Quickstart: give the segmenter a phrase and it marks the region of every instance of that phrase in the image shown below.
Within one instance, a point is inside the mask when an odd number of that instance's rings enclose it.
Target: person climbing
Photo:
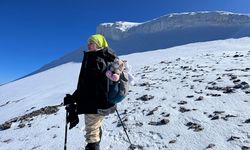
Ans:
[[[84,52],[84,55],[80,71],[77,87],[75,91],[72,95],[68,94],[66,96],[64,99],[64,105],[67,105],[66,109],[69,113],[67,120],[70,124],[70,129],[77,125],[78,121],[78,114],[84,114],[85,126],[85,130],[86,132],[85,137],[87,145],[86,144],[85,150],[100,150],[100,143],[102,135],[102,131],[101,127],[103,122],[104,116],[115,112],[116,108],[116,104],[111,103],[107,100],[108,98],[108,79],[106,76],[106,71],[109,63],[113,61],[118,58],[114,52],[109,47],[107,42],[104,36],[100,34],[96,34],[90,36],[88,40],[88,51]]]

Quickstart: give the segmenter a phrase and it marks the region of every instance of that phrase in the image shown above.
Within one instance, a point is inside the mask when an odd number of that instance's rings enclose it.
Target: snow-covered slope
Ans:
[[[217,11],[213,12],[206,11],[202,12],[198,12],[176,13],[169,14],[141,23],[136,23],[130,22],[120,21],[113,23],[104,23],[100,24],[97,28],[97,32],[105,35],[108,41],[111,48],[115,50],[119,54],[129,54],[131,53],[148,51],[182,45],[185,44],[197,42],[201,42],[215,40],[233,38],[250,37],[250,15],[244,14],[239,14],[228,12]],[[27,76],[70,62],[81,62],[82,58],[82,51],[85,49],[82,47],[75,50],[68,54],[67,54],[56,60],[47,64],[36,71]]]
[[[203,149],[232,150],[249,149],[250,145],[250,90],[249,86],[250,80],[250,70],[249,66],[250,58],[250,38],[241,38],[190,44],[171,48],[152,51],[121,56],[121,58],[127,59],[133,67],[133,72],[136,77],[137,83],[132,87],[128,97],[117,107],[128,129],[129,135],[134,144],[139,144],[146,150],[168,149],[173,150],[198,150]],[[64,141],[65,111],[63,107],[57,106],[59,111],[52,111],[52,114],[46,112],[47,108],[39,109],[45,106],[59,105],[66,93],[72,93],[76,87],[77,79],[80,67],[80,63],[68,63],[5,85],[0,87],[0,125],[11,119],[12,124],[9,129],[0,131],[0,149],[8,150],[25,149],[62,149]],[[117,116],[115,114],[106,117],[103,129],[103,138],[101,144],[102,150],[126,150],[129,145],[122,128],[119,124]],[[68,133],[68,150],[81,150],[84,145],[83,116],[80,116],[80,123]],[[46,113],[38,116],[35,112],[38,110],[42,110]],[[19,116],[23,119],[12,119]]]
[[[121,22],[121,21],[113,23],[106,23],[100,24],[97,28],[97,32],[103,34],[112,40],[120,40],[136,34],[145,34],[161,32],[169,31],[179,29],[191,28],[202,27],[209,27],[207,26],[216,27],[227,27],[244,26],[250,24],[250,15],[219,11],[212,12],[206,11],[201,12],[197,12],[177,13],[167,14],[167,15],[142,23],[135,23]]]
[[[127,23],[118,22],[114,23],[109,23],[112,25],[100,24],[97,28],[97,33],[104,34],[107,38],[111,46],[119,52],[119,54],[125,54],[150,50],[166,48],[190,43],[208,41],[222,39],[233,38],[237,38],[241,37],[250,36],[250,15],[244,14],[240,14],[228,12],[217,11],[213,12],[206,11],[202,12],[196,12],[178,13],[168,14],[164,16],[145,22],[141,23],[136,23],[128,28],[125,33],[123,29]]]

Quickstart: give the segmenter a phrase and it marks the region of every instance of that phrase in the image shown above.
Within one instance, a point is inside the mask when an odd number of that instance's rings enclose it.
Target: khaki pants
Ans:
[[[103,123],[104,116],[97,114],[86,114],[84,115],[85,119],[85,126],[86,136],[85,134],[86,142],[89,143],[95,143],[100,141],[100,128],[102,125],[102,121]]]

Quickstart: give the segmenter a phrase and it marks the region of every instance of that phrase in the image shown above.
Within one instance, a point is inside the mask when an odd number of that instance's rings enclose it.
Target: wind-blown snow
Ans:
[[[234,87],[236,84],[245,82],[250,84],[250,70],[249,66],[250,58],[250,38],[243,38],[239,39],[233,39],[196,43],[165,49],[121,56],[120,57],[129,61],[133,68],[133,72],[136,78],[136,85],[131,87],[131,91],[126,99],[122,103],[118,105],[118,109],[126,125],[131,139],[134,144],[140,144],[146,150],[166,149],[175,150],[196,150],[205,149],[210,146],[212,149],[225,150],[235,150],[250,147],[250,124],[245,120],[250,119],[250,94],[246,94],[249,88],[232,88],[233,92],[223,93],[223,90],[214,90],[209,88],[214,87]],[[33,106],[35,110],[45,106],[61,104],[63,98],[66,93],[72,93],[76,87],[80,67],[80,63],[68,63],[57,67],[5,85],[0,87],[0,124],[12,118],[28,113]],[[0,149],[8,150],[23,149],[62,149],[64,141],[65,112],[62,106],[59,111],[53,115],[44,115],[36,117],[29,121],[30,127],[26,125],[22,128],[18,127],[19,122],[13,123],[10,129],[0,131]],[[117,127],[118,119],[116,115],[111,115],[106,117],[103,128],[103,135],[101,146],[102,150],[126,150],[129,145],[123,131],[122,127]],[[81,149],[86,144],[84,141],[83,120],[83,116],[80,114],[80,122],[77,126],[68,132],[68,150],[74,150]],[[163,119],[168,119],[169,123],[162,125],[153,125]],[[200,100],[196,99],[201,96],[204,98]],[[239,78],[239,82],[232,82]]]

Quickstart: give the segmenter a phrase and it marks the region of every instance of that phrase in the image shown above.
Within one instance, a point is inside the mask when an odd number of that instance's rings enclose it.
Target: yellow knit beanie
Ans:
[[[97,34],[90,36],[88,40],[88,42],[92,41],[96,43],[99,48],[104,48],[108,47],[108,44],[104,36],[100,34]]]

